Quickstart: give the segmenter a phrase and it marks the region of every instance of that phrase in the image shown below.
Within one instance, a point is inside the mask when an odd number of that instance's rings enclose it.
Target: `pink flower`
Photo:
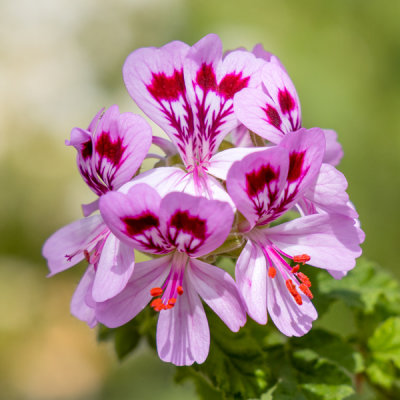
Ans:
[[[57,231],[45,242],[42,252],[48,263],[51,276],[75,265],[85,258],[89,263],[89,267],[78,286],[71,303],[71,312],[78,318],[85,321],[92,327],[97,323],[92,305],[97,301],[104,301],[118,293],[124,288],[134,269],[134,254],[129,247],[120,242],[110,231],[100,215],[87,216],[98,208],[98,200],[83,207],[86,217],[70,224]],[[103,109],[95,116],[88,129],[74,128],[71,133],[71,140],[65,143],[74,146],[77,150],[77,162],[80,173],[87,184],[98,196],[118,188],[133,177],[144,159],[151,144],[151,128],[140,116],[129,113],[120,114],[116,104],[103,113]]]
[[[137,315],[152,299],[151,306],[160,313],[157,328],[157,346],[160,359],[179,365],[190,365],[194,362],[201,363],[206,359],[209,349],[209,329],[205,313],[199,296],[211,307],[232,331],[237,331],[245,323],[246,315],[234,281],[227,272],[197,259],[208,254],[223,243],[230,231],[233,220],[233,212],[229,204],[221,201],[192,196],[184,193],[172,192],[162,198],[155,189],[145,184],[137,184],[126,193],[112,192],[107,194],[100,199],[100,209],[105,221],[115,235],[123,242],[143,252],[162,255],[154,260],[138,263],[126,287],[121,293],[105,302],[96,304],[96,316],[99,321],[110,327],[116,327],[126,323]]]
[[[259,83],[259,71],[263,63],[250,53],[241,50],[233,51],[223,58],[222,53],[222,43],[217,35],[209,34],[191,47],[184,43],[176,41],[168,44],[161,48],[143,48],[135,51],[129,55],[123,68],[123,75],[128,92],[141,109],[166,132],[176,148],[188,173],[188,178],[181,170],[180,179],[186,179],[186,184],[194,187],[196,194],[205,194],[210,198],[231,201],[218,182],[207,174],[211,173],[218,177],[226,176],[227,166],[221,164],[222,152],[218,156],[218,162],[213,158],[226,135],[239,124],[233,110],[233,96],[245,88],[256,87]],[[170,147],[164,142],[156,141],[168,154]]]
[[[312,299],[311,282],[298,268],[305,262],[316,267],[327,269],[339,275],[355,267],[355,259],[362,253],[359,244],[364,240],[364,234],[355,223],[354,219],[342,215],[318,214],[300,217],[291,221],[272,227],[267,226],[293,207],[315,181],[319,175],[325,148],[324,136],[321,130],[315,129],[308,131],[303,129],[286,136],[279,145],[247,156],[241,161],[235,163],[228,172],[227,189],[238,209],[246,219],[239,227],[247,241],[246,245],[238,259],[235,272],[236,280],[250,316],[259,323],[266,324],[268,312],[280,331],[288,336],[301,336],[311,329],[312,321],[317,318],[317,313],[310,300]],[[292,268],[288,259],[298,264]]]

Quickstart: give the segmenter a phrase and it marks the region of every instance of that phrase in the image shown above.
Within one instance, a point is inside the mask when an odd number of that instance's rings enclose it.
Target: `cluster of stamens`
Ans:
[[[291,269],[291,273],[293,273],[300,281],[301,283],[298,288],[308,297],[312,300],[313,296],[311,290],[309,289],[311,286],[311,282],[309,278],[303,273],[299,271],[301,263],[303,265],[310,260],[310,256],[306,254],[301,254],[303,255],[298,255],[293,257],[293,261],[297,264]],[[302,299],[295,286],[291,279],[287,279],[286,282],[286,286],[298,305],[302,305]]]
[[[153,299],[150,305],[154,310],[158,312],[162,310],[166,310],[171,309],[173,308],[177,300],[176,298],[169,298],[166,304],[163,301],[161,297],[157,297],[163,295],[163,289],[158,287],[157,287],[150,289],[150,293],[152,297],[156,297],[158,298]],[[181,296],[184,292],[182,286],[178,286],[176,290],[177,290],[178,295]]]
[[[313,297],[311,290],[309,289],[311,286],[311,282],[309,278],[303,273],[299,271],[301,265],[303,265],[310,260],[310,256],[306,254],[301,254],[293,257],[293,261],[297,264],[291,268],[290,272],[298,278],[301,283],[298,288],[309,298],[312,299]],[[291,278],[285,280],[285,283],[287,288],[294,299],[298,305],[302,305],[303,301],[301,296]],[[268,274],[270,278],[274,278],[276,275],[276,269],[271,265],[268,270]]]

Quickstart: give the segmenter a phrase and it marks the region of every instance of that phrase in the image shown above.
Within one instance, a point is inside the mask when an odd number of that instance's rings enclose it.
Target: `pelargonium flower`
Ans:
[[[242,124],[255,133],[275,144],[279,143],[284,136],[301,128],[301,113],[300,102],[294,85],[285,69],[278,59],[259,47],[256,52],[257,56],[267,61],[260,72],[262,83],[258,88],[246,88],[236,95],[234,101],[235,113]],[[344,215],[358,219],[358,215],[346,192],[347,182],[343,174],[335,168],[343,156],[343,150],[337,140],[337,133],[331,130],[323,130],[326,141],[326,148],[319,177],[314,186],[309,188],[297,206],[303,214],[308,215],[316,213],[335,213]],[[241,137],[241,141],[246,140]]]
[[[131,187],[127,193],[111,192],[100,198],[100,211],[111,230],[121,241],[143,252],[162,256],[162,257],[136,264],[134,272],[124,290],[116,296],[104,302],[96,304],[96,315],[99,321],[110,327],[116,327],[124,324],[133,318],[151,301],[151,306],[160,313],[157,328],[157,349],[161,359],[179,365],[190,365],[194,362],[202,363],[208,355],[210,338],[206,315],[199,296],[209,305],[232,331],[237,331],[246,322],[246,315],[235,283],[228,273],[216,267],[197,259],[208,254],[223,243],[230,231],[234,217],[232,209],[228,203],[189,195],[185,193],[172,192],[161,198],[156,190],[146,184],[140,183]]]
[[[135,51],[129,55],[123,68],[124,81],[130,95],[143,111],[166,132],[183,161],[187,174],[177,168],[164,171],[168,178],[172,173],[175,179],[178,175],[185,184],[194,188],[197,194],[205,194],[207,197],[231,201],[217,181],[208,175],[208,172],[218,177],[227,175],[227,165],[221,162],[224,158],[223,152],[215,156],[220,144],[226,135],[239,124],[233,109],[233,96],[245,88],[256,87],[260,82],[259,71],[264,61],[257,59],[254,55],[242,50],[232,51],[223,58],[222,51],[222,43],[217,35],[209,34],[191,47],[184,43],[175,40],[161,48],[143,48]],[[232,163],[231,155],[225,160]],[[163,147],[163,143],[157,142]]]
[[[362,254],[359,245],[365,236],[352,218],[337,214],[318,214],[301,217],[272,227],[268,225],[290,210],[316,180],[324,157],[325,143],[324,136],[321,130],[301,130],[286,135],[279,145],[247,156],[241,161],[235,162],[229,171],[227,179],[227,189],[238,209],[246,219],[239,227],[247,241],[246,245],[238,259],[235,272],[236,280],[249,314],[253,319],[262,324],[266,323],[268,313],[280,331],[288,336],[301,336],[307,332],[318,315],[310,300],[312,300],[311,283],[305,274],[299,271],[300,265],[306,262],[313,266],[340,273],[352,269],[355,265],[355,258]],[[293,268],[288,260],[292,260],[296,264]]]
[[[300,101],[294,85],[284,67],[277,57],[266,51],[260,45],[255,47],[253,51],[256,56],[266,61],[260,73],[262,84],[255,88],[247,88],[239,93],[235,97],[235,112],[239,120],[249,129],[262,137],[275,144],[279,143],[286,134],[296,131],[302,127]],[[343,151],[340,145],[337,141],[337,135],[335,131],[323,129],[326,141],[326,150],[324,156],[323,162],[336,166],[340,161],[343,155]]]
[[[134,269],[134,253],[111,233],[100,215],[87,216],[98,208],[98,200],[82,208],[86,217],[70,224],[57,231],[45,242],[42,252],[48,263],[51,276],[75,265],[84,259],[89,262],[89,266],[78,286],[71,303],[71,311],[76,317],[85,321],[92,327],[96,324],[93,306],[95,301],[103,301],[120,292],[126,284]],[[107,192],[118,189],[121,185],[130,180],[137,171],[146,155],[151,144],[151,128],[142,117],[129,113],[119,114],[118,106],[114,105],[104,112],[100,110],[90,124],[88,129],[74,128],[71,133],[71,139],[65,144],[74,146],[77,151],[77,164],[82,177],[91,189],[100,197]]]

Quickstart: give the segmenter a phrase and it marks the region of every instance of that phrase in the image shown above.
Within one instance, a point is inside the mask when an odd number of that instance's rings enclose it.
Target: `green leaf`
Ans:
[[[362,356],[360,352],[354,350],[353,346],[340,336],[318,328],[314,328],[306,336],[291,339],[292,346],[299,352],[308,349],[314,356],[334,363],[338,366],[343,368],[350,373],[360,373],[364,368],[364,364]]]
[[[388,273],[380,269],[377,265],[362,258],[358,262],[356,267],[349,272],[347,276],[340,280],[335,280],[327,274],[318,274],[320,293],[328,297],[333,300],[340,300],[350,307],[358,310],[365,314],[372,314],[378,305],[384,305],[395,313],[400,313],[400,292],[398,282]]]
[[[351,386],[347,385],[327,385],[322,383],[320,384],[307,384],[301,385],[304,390],[308,393],[308,398],[312,399],[312,398],[324,400],[341,400],[346,398],[353,394],[355,390]],[[310,395],[314,395],[311,398]]]
[[[393,317],[388,319],[378,327],[373,335],[368,342],[368,345],[374,359],[383,362],[393,361],[396,367],[400,369],[400,317]]]
[[[116,330],[115,335],[115,340],[114,344],[116,353],[119,359],[120,360],[124,359],[127,355],[135,350],[140,340],[141,336],[136,325],[137,324],[127,324]]]
[[[265,358],[260,345],[253,335],[250,328],[254,323],[250,322],[248,328],[236,333],[231,332],[215,314],[207,310],[209,323],[212,334],[209,354],[207,360],[201,365],[195,364],[189,367],[183,367],[179,368],[179,379],[193,378],[200,397],[209,400],[204,385],[207,384],[220,394],[220,398],[225,399],[247,399],[250,397],[259,397],[262,391],[266,389],[270,378],[270,370],[265,361]]]
[[[400,395],[400,317],[393,317],[388,319],[377,328],[368,342],[368,348],[371,353],[371,359],[366,372],[369,378],[372,383],[383,388],[392,394]]]

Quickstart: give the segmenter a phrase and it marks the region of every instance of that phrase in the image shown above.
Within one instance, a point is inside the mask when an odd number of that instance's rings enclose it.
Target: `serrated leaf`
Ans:
[[[398,282],[391,277],[388,273],[382,270],[376,265],[364,259],[359,259],[355,268],[349,272],[347,276],[340,280],[335,280],[326,274],[319,274],[318,277],[320,290],[321,294],[329,297],[329,298],[343,301],[348,306],[359,310],[365,314],[371,314],[377,306],[378,302],[382,302],[389,307],[393,307],[393,305],[397,305],[397,312],[400,312],[400,290]]]

